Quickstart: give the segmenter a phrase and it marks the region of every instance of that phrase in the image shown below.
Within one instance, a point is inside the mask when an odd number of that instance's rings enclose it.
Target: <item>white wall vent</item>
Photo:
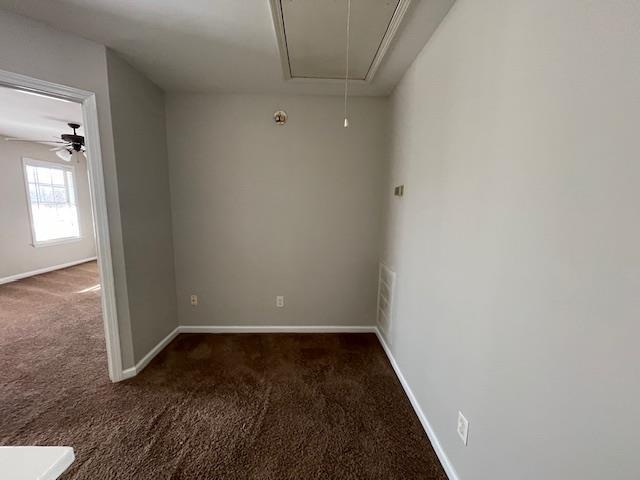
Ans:
[[[395,290],[396,273],[381,262],[379,266],[378,291],[377,320],[378,327],[388,343],[391,343],[391,331],[393,315],[394,294]]]

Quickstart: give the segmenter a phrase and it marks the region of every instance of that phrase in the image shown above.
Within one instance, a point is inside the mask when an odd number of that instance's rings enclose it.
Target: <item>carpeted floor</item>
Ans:
[[[94,262],[0,286],[0,445],[72,445],[78,458],[63,479],[199,479],[274,479],[361,479],[447,479],[374,334],[304,334],[180,335],[137,377],[115,385],[108,380],[96,266]]]

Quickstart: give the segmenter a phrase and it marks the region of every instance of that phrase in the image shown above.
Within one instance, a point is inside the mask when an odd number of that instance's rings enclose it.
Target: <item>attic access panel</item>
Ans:
[[[347,0],[271,0],[272,11],[283,65],[285,79],[316,79],[336,80],[343,79],[345,74],[345,59]],[[372,79],[388,48],[409,5],[411,0],[351,0],[350,71],[350,79],[368,81]]]

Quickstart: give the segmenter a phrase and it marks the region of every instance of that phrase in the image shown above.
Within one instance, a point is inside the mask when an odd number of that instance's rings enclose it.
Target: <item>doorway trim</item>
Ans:
[[[104,176],[101,154],[99,128],[95,93],[42,80],[11,72],[0,70],[0,85],[14,89],[38,93],[75,102],[81,104],[85,134],[85,142],[92,212],[94,221],[94,231],[102,292],[101,298],[109,377],[114,383],[123,380],[122,357],[119,332],[111,250]]]

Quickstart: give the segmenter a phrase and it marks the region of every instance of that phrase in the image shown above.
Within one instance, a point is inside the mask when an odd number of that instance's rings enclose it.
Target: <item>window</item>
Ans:
[[[74,167],[27,159],[23,159],[26,187],[32,226],[33,244],[37,246],[74,240],[80,238],[74,174]]]

